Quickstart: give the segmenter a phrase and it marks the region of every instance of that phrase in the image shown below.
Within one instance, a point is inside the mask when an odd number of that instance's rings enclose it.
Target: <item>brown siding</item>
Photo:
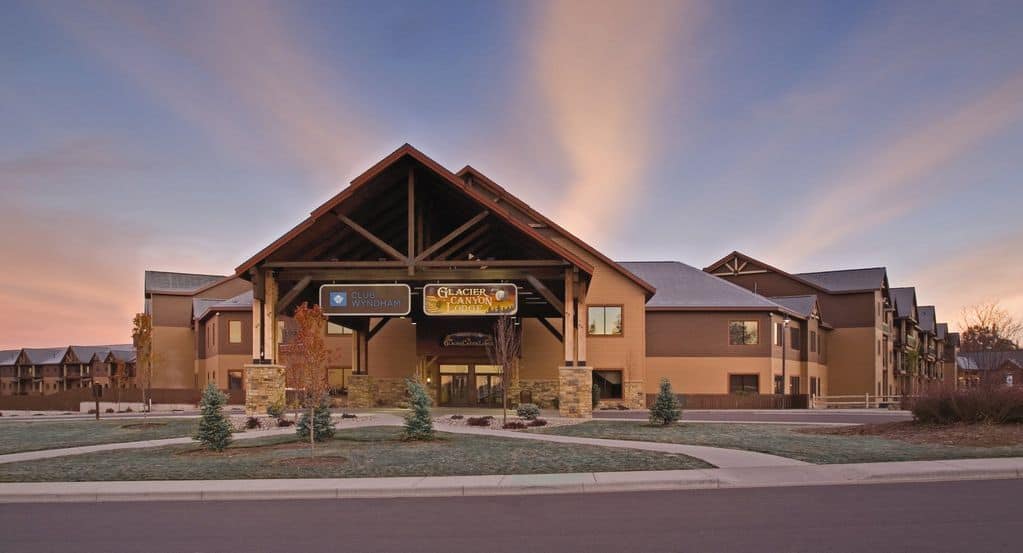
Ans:
[[[178,296],[153,294],[152,298],[152,306],[153,326],[190,327],[192,323],[192,298],[188,296]]]
[[[771,342],[772,338],[769,314],[760,312],[647,312],[646,317],[647,336],[646,351],[649,357],[706,356],[741,357],[766,357],[771,355]],[[729,345],[729,321],[752,320],[759,322],[759,343],[755,345]]]

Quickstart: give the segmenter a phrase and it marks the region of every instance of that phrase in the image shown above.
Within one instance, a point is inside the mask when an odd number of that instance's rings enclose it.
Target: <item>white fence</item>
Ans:
[[[908,399],[910,396],[894,395],[880,395],[865,394],[861,395],[843,395],[821,396],[811,396],[810,401],[810,409],[841,408],[886,409],[899,409],[904,399]]]

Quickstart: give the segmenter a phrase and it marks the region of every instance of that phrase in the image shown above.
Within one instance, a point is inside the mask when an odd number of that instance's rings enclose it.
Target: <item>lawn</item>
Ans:
[[[211,479],[308,478],[472,475],[692,469],[712,467],[702,461],[683,455],[483,436],[437,433],[440,439],[430,442],[402,442],[399,427],[370,427],[338,431],[335,439],[318,445],[312,458],[307,444],[290,435],[238,441],[222,453],[207,453],[192,445],[103,452],[49,459],[25,463],[0,465],[0,482],[41,481],[101,481]]]
[[[148,420],[153,424],[143,428],[143,419],[54,421],[22,422],[0,422],[0,454],[5,454],[50,449],[188,436],[194,432],[197,425],[196,419],[173,418],[155,419]]]
[[[581,424],[534,430],[542,433],[595,438],[618,439],[711,446],[762,452],[819,464],[849,463],[1023,456],[1023,443],[991,447],[964,446],[935,443],[914,443],[905,440],[849,433],[823,434],[821,428],[795,425],[693,423],[659,427],[634,422],[592,421]]]

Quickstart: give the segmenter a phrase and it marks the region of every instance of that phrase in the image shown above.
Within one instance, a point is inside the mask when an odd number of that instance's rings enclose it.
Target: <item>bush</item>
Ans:
[[[434,438],[433,423],[430,410],[431,401],[425,390],[418,380],[409,378],[405,380],[411,411],[406,414],[403,435],[404,440],[430,440]]]
[[[671,388],[671,384],[668,378],[662,378],[660,382],[660,389],[653,406],[650,408],[649,420],[651,424],[668,425],[677,421],[681,418],[681,409],[677,399]]]
[[[295,421],[288,419],[281,418],[277,420],[277,426],[280,427],[289,427],[295,425]]]
[[[115,413],[115,410],[112,408],[107,408],[105,411],[105,413],[111,414]]]
[[[206,449],[214,451],[222,451],[230,444],[233,428],[230,422],[223,412],[223,407],[227,401],[227,396],[218,390],[211,381],[205,389],[200,403],[201,413],[198,430],[195,437]]]
[[[331,416],[328,399],[324,396],[313,410],[312,423],[313,441],[320,442],[333,438],[335,431],[335,424]],[[304,440],[308,440],[310,436],[310,431],[309,412],[304,410],[296,427],[296,432],[299,438]]]
[[[540,409],[537,405],[530,403],[523,403],[518,405],[516,412],[519,417],[528,420],[535,420],[540,414]]]
[[[549,423],[544,419],[539,418],[531,420],[527,424],[527,426],[532,427],[540,427],[545,426]]]
[[[627,406],[621,403],[620,403],[616,405],[616,409],[619,410],[627,410],[631,409]]]
[[[351,413],[342,413],[341,416],[342,419],[356,419],[358,415]]]
[[[456,415],[451,415],[450,418],[452,420],[460,420],[464,419],[464,416],[460,414],[454,414]]]
[[[260,420],[255,417],[248,417],[246,420],[245,427],[248,429],[259,429],[261,426]]]
[[[472,426],[489,427],[493,418],[492,416],[485,416],[483,417],[470,417],[465,421],[467,421],[467,425]]]
[[[600,399],[600,388],[595,384],[591,387],[592,403],[592,407],[596,408],[598,406]]]
[[[126,407],[124,411],[124,412],[128,413],[132,413],[133,412],[132,408],[128,407]]]
[[[276,419],[280,419],[284,414],[285,406],[282,399],[278,401],[274,402],[267,406],[267,414],[271,417]]]
[[[916,421],[929,424],[980,423],[1000,424],[1023,423],[1023,389],[998,385],[983,385],[976,388],[969,388],[956,391],[942,389],[926,393],[912,402],[912,412]]]
[[[526,424],[520,421],[510,421],[503,424],[502,428],[507,429],[526,429]]]
[[[93,415],[97,413],[96,409],[89,409],[87,413]]]

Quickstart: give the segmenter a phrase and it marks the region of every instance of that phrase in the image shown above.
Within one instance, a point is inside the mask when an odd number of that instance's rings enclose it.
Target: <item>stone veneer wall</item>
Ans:
[[[646,395],[643,390],[643,382],[639,381],[623,382],[623,397],[620,399],[606,399],[599,402],[598,408],[603,409],[614,409],[623,406],[629,409],[642,409],[646,408]]]
[[[252,416],[266,414],[268,405],[278,402],[284,403],[285,393],[285,368],[280,365],[251,365],[244,365],[246,378],[245,387],[246,392],[245,405],[247,415]]]
[[[406,401],[406,388],[404,378],[384,378],[363,374],[351,374],[348,381],[348,403],[351,408],[392,407]]]
[[[531,393],[532,397],[532,402],[542,408],[554,408],[559,398],[559,380],[520,380],[517,387],[513,385],[509,390],[509,405],[518,406],[521,391],[527,391]]]
[[[590,418],[592,414],[592,369],[588,367],[559,367],[559,413],[562,417],[583,418]]]

